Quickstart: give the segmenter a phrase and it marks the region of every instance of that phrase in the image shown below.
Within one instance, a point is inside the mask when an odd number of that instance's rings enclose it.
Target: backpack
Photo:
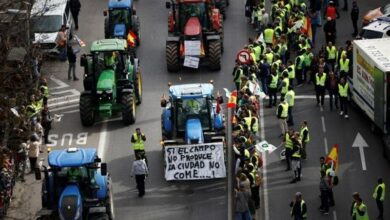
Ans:
[[[333,178],[333,184],[334,186],[338,185],[339,181],[339,179],[337,175],[336,174]]]

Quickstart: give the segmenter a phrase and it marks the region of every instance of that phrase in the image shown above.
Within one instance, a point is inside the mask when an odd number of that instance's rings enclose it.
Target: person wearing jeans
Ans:
[[[67,56],[69,65],[68,68],[68,80],[71,80],[71,72],[73,72],[73,80],[76,81],[79,79],[76,76],[76,59],[77,61],[76,55],[73,51],[72,47],[68,46],[67,49]]]

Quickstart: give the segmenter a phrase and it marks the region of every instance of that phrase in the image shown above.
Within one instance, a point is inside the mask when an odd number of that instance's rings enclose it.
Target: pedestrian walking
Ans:
[[[148,175],[148,169],[147,165],[145,161],[140,154],[137,153],[135,156],[136,160],[133,163],[131,172],[131,176],[132,178],[135,174],[136,185],[138,190],[138,197],[143,197],[145,194],[145,179]]]
[[[304,120],[301,125],[300,135],[302,143],[302,159],[306,159],[307,157],[307,153],[306,148],[307,144],[310,140],[310,138],[308,126],[308,122],[305,120]]]
[[[250,196],[250,192],[246,189],[244,184],[242,183],[240,183],[238,188],[235,188],[235,220],[252,220],[251,214],[250,214],[249,210]]]
[[[321,107],[323,107],[324,103],[325,89],[326,78],[326,74],[323,72],[323,68],[321,66],[318,71],[318,73],[316,73],[315,91],[316,93],[317,105],[318,107],[321,103]]]
[[[47,105],[45,105],[43,109],[41,114],[42,118],[42,124],[44,132],[43,139],[44,137],[44,143],[46,144],[50,144],[49,140],[48,139],[49,133],[52,127],[51,125],[53,120],[51,116],[51,114],[49,110]]]
[[[291,201],[290,205],[291,209],[290,213],[294,220],[302,220],[307,219],[307,207],[305,202],[302,197],[303,197],[301,192],[297,192],[293,201]]]
[[[77,61],[76,55],[73,51],[72,47],[68,45],[67,54],[69,66],[68,67],[68,80],[71,80],[71,72],[73,72],[73,80],[75,81],[79,80],[76,76],[76,59]]]
[[[348,113],[348,109],[347,105],[348,103],[348,98],[349,86],[347,82],[346,83],[345,78],[341,78],[339,83],[338,85],[338,89],[340,101],[340,116],[344,116],[347,120],[349,118]]]
[[[342,52],[341,59],[339,61],[339,72],[340,78],[346,78],[348,75],[350,67],[350,61],[347,57],[346,50],[343,54]]]
[[[369,218],[367,210],[367,206],[364,204],[362,199],[359,195],[359,194],[355,192],[353,195],[353,200],[351,210],[351,215],[354,220],[368,220]]]
[[[41,82],[41,84],[39,88],[41,92],[41,93],[43,96],[43,105],[47,105],[47,102],[50,95],[48,85],[46,78],[43,78]]]
[[[286,100],[283,100],[279,105],[277,109],[277,117],[279,121],[279,124],[281,129],[281,133],[280,137],[282,137],[288,130],[287,122],[288,114],[288,104]]]
[[[334,20],[333,21],[331,17],[327,17],[327,20],[323,27],[325,35],[325,39],[327,44],[330,42],[335,43],[335,42],[336,24]]]
[[[284,72],[282,76],[282,82],[280,84],[278,89],[279,89],[281,93],[280,95],[280,99],[281,101],[285,100],[285,96],[288,91],[289,83],[288,73]]]
[[[298,132],[295,132],[293,137],[292,140],[293,144],[293,148],[291,154],[291,162],[293,173],[293,178],[291,182],[290,180],[290,184],[292,183],[296,183],[296,182],[301,180],[301,173],[302,169],[301,164],[301,147],[302,149],[300,137]]]
[[[383,220],[384,219],[383,215],[384,209],[383,202],[384,204],[385,194],[385,183],[384,183],[382,178],[380,178],[379,177],[377,186],[376,186],[373,194],[373,198],[375,199],[379,213],[377,219]]]
[[[288,106],[288,118],[287,122],[288,126],[294,126],[293,114],[292,113],[294,105],[295,99],[295,93],[292,86],[289,86],[288,88],[288,92],[286,94],[286,99]]]
[[[332,41],[328,41],[327,44],[325,54],[326,58],[326,62],[329,66],[331,68],[329,69],[333,71],[335,70],[334,67],[336,63],[337,55],[337,51],[336,47]]]
[[[70,8],[74,22],[75,22],[75,29],[78,30],[79,28],[79,24],[78,20],[79,14],[81,8],[81,4],[79,0],[70,0]]]
[[[269,103],[268,108],[272,108],[272,106],[276,106],[277,100],[277,94],[278,84],[279,78],[276,71],[274,70],[272,70],[272,71],[269,78],[268,82],[270,82],[268,85],[268,89]]]
[[[328,178],[325,171],[321,170],[320,189],[321,204],[320,208],[320,212],[325,215],[328,215],[329,213],[329,195],[330,187]]]
[[[352,4],[351,17],[352,22],[354,31],[352,34],[353,37],[356,37],[358,34],[358,28],[357,24],[359,17],[359,8],[357,4],[357,1],[355,0],[353,0]]]
[[[272,82],[273,79],[269,80],[269,79],[271,76],[270,70],[270,66],[267,61],[266,56],[263,56],[262,58],[263,60],[264,61],[259,64],[259,73],[260,77],[261,85],[263,89],[265,94],[269,95],[268,86],[268,82],[270,82],[274,88],[275,90],[275,97],[276,95],[277,82],[278,78],[276,78],[276,81]],[[275,106],[276,104],[276,100],[275,101]],[[274,98],[276,99],[276,97]]]
[[[291,127],[286,134],[285,134],[283,142],[284,142],[285,149],[285,153],[286,163],[287,166],[285,171],[290,171],[291,169],[291,158],[293,147],[293,143],[292,139],[294,134],[294,131]]]
[[[234,78],[233,80],[236,86],[236,90],[239,91],[241,89],[242,77],[244,76],[244,72],[242,67],[241,66],[238,62],[239,61],[237,61],[232,74]]]
[[[138,155],[137,154],[145,159],[145,160],[147,164],[147,160],[145,156],[145,149],[144,142],[146,141],[146,137],[144,133],[141,132],[140,128],[136,128],[136,132],[134,133],[133,134],[131,138],[131,143],[133,143],[133,145],[134,155]]]
[[[331,71],[330,70],[328,79],[326,81],[326,87],[328,91],[329,96],[330,110],[331,111],[333,111],[333,107],[334,105],[337,110],[339,109],[338,102],[338,77],[336,76],[335,75],[333,71]]]
[[[334,196],[333,191],[333,187],[336,185],[334,179],[337,178],[335,174],[333,163],[334,162],[328,162],[326,165],[326,169],[325,171],[327,178],[329,182],[329,190],[328,195],[329,207],[331,207],[335,206]]]
[[[59,51],[59,57],[61,61],[66,61],[67,49],[67,40],[66,29],[66,25],[62,25],[57,34],[56,40],[55,40],[57,47],[57,48]]]
[[[28,149],[28,155],[30,163],[31,173],[33,173],[35,168],[36,168],[37,162],[37,158],[39,157],[40,153],[40,143],[37,135],[35,134],[30,137],[30,142],[27,147]]]

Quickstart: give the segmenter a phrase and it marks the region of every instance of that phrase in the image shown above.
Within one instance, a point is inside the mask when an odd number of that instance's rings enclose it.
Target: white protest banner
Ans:
[[[200,56],[201,54],[201,42],[199,41],[184,41],[184,50],[185,48],[184,54],[187,56]]]
[[[199,66],[199,62],[201,60],[197,57],[185,56],[184,63],[183,65],[186,67],[195,68],[196,70]]]
[[[185,145],[165,146],[165,160],[166,164],[165,173],[165,178],[167,181],[174,180],[194,180],[207,179],[222,178],[226,177],[226,171],[224,157],[223,142],[215,142],[217,143],[212,143],[189,145]]]

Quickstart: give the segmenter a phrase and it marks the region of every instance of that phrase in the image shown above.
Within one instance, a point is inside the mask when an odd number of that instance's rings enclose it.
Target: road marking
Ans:
[[[328,155],[328,150],[329,152],[328,148],[328,144],[327,139],[328,138],[324,137],[324,142],[325,154]]]
[[[336,220],[337,220],[337,214],[335,210],[333,210],[333,219]]]
[[[106,151],[107,135],[107,123],[103,123],[102,126],[99,136],[98,154],[102,161],[104,161],[105,151]]]
[[[263,169],[262,167],[263,173],[263,189],[264,195],[264,214],[265,220],[269,220],[269,209],[268,192],[268,188],[267,183],[268,185],[266,174],[267,176],[266,153],[264,153],[262,154],[263,164]],[[264,117],[263,102],[264,101],[260,100],[260,136],[262,140],[265,140],[264,123]]]
[[[74,105],[69,105],[61,107],[51,109],[51,113],[52,112],[63,110],[77,107],[78,109],[79,105],[80,104],[72,104]]]
[[[323,133],[326,133],[325,119],[324,116],[321,116],[322,125],[322,129]]]
[[[359,132],[358,132],[352,145],[352,147],[358,147],[359,149],[362,166],[362,169],[365,171],[367,169],[366,164],[365,156],[363,147],[368,147],[368,145],[366,141],[363,138]]]
[[[55,108],[63,105],[67,105],[71,103],[75,103],[79,102],[79,98],[75,99],[72,99],[59,102],[54,103],[50,105],[49,103],[48,107],[51,108]],[[70,106],[65,106],[68,107]]]
[[[69,85],[60,80],[56,78],[52,75],[50,76],[50,80],[54,81],[58,86],[56,87],[49,88],[52,90],[56,90],[64,88],[69,87]]]
[[[72,110],[64,112],[62,113],[64,114],[69,114],[79,112],[79,109],[74,109],[76,110]]]

